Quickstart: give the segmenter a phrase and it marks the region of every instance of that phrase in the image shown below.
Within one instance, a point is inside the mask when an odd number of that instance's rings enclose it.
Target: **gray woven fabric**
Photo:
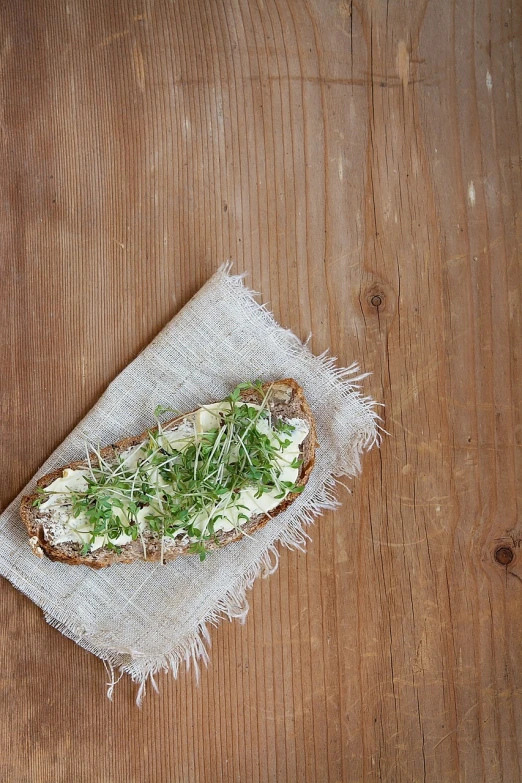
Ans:
[[[316,418],[319,444],[315,467],[306,489],[290,507],[252,537],[211,554],[203,564],[196,556],[184,557],[165,565],[142,562],[95,571],[83,566],[69,566],[33,556],[19,514],[20,495],[0,517],[0,573],[42,608],[49,623],[106,662],[113,675],[115,666],[141,684],[140,698],[148,678],[161,669],[171,669],[176,676],[181,661],[206,660],[208,641],[207,625],[224,617],[244,619],[248,610],[245,593],[259,573],[267,573],[277,566],[276,541],[291,546],[302,546],[305,540],[304,526],[322,509],[335,507],[335,476],[355,474],[359,470],[361,453],[378,439],[374,401],[360,396],[356,366],[337,370],[332,359],[314,356],[292,333],[279,327],[267,310],[260,306],[238,276],[230,275],[227,267],[222,267],[148,346],[110,385],[96,405],[55,451],[20,494],[30,493],[38,477],[85,455],[85,441],[104,445],[152,426],[155,406],[161,403],[183,411],[225,397],[239,381],[293,377],[301,384]]]

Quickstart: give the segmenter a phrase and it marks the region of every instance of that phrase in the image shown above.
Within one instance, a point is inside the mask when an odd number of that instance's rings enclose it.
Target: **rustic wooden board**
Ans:
[[[343,509],[320,519],[306,555],[282,551],[279,572],[254,587],[246,626],[225,624],[212,632],[212,662],[197,688],[192,674],[159,678],[160,694],[151,693],[138,711],[130,682],[120,682],[112,705],[105,698],[103,664],[47,626],[38,608],[2,581],[0,778],[11,783],[226,783],[230,781],[515,783],[521,779],[522,524],[520,518],[522,343],[520,299],[521,143],[521,4],[512,2],[341,0],[24,0],[6,0],[0,5],[1,173],[1,502],[6,505],[109,383],[226,258],[232,258],[282,322],[320,351],[329,347],[344,365],[357,358],[371,375],[364,388],[387,405],[382,415],[389,437],[367,459],[351,496],[342,491]],[[505,566],[494,559],[500,545],[512,561]]]

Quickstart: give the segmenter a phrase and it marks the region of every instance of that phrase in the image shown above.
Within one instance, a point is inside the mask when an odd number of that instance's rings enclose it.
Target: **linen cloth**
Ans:
[[[360,454],[379,439],[375,403],[360,394],[356,364],[346,369],[336,368],[333,358],[315,355],[292,333],[282,328],[244,285],[241,276],[232,276],[226,264],[211,278],[138,357],[117,376],[94,407],[49,458],[0,518],[0,573],[44,610],[46,620],[71,639],[103,660],[111,674],[109,696],[114,686],[116,669],[131,676],[140,686],[137,699],[142,698],[146,682],[159,670],[170,669],[176,677],[180,663],[195,664],[208,658],[208,625],[223,617],[245,619],[248,609],[246,592],[259,574],[266,575],[277,567],[276,542],[302,548],[307,536],[305,528],[322,509],[335,507],[335,477],[355,475],[360,468]],[[167,564],[140,562],[95,571],[85,566],[70,566],[33,556],[19,513],[20,496],[31,492],[38,477],[85,455],[85,442],[106,445],[130,434],[140,433],[154,424],[153,411],[159,403],[187,412],[203,404],[222,399],[242,380],[273,380],[291,376],[302,386],[316,419],[319,445],[314,470],[304,491],[289,508],[252,536],[209,555],[202,564],[197,556],[182,557]]]

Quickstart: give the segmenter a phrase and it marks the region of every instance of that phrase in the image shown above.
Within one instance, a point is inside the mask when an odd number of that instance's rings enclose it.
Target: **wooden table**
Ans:
[[[159,678],[160,694],[150,693],[140,711],[131,682],[121,681],[112,704],[106,700],[103,664],[46,625],[41,612],[4,580],[1,585],[1,780],[7,783],[202,783],[255,782],[518,783],[521,779],[522,525],[517,511],[521,458],[522,329],[520,304],[521,176],[521,5],[517,2],[338,0],[7,0],[0,6],[2,335],[1,501],[6,505],[125,365],[139,352],[223,261],[230,257],[283,323],[320,352],[329,347],[343,365],[357,359],[372,374],[364,388],[384,404],[385,440],[366,459],[351,496],[342,489],[343,508],[319,520],[306,555],[282,550],[279,572],[254,586],[247,625],[225,624],[212,631],[212,661],[197,687],[192,673]]]

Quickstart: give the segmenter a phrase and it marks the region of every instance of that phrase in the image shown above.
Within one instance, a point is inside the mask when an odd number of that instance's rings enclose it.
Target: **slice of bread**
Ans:
[[[52,544],[52,537],[49,533],[50,514],[33,504],[39,496],[36,492],[22,498],[20,512],[30,538],[29,542],[35,554],[40,557],[45,556],[53,560],[73,565],[80,564],[98,569],[117,563],[128,563],[138,560],[158,561],[163,558],[163,562],[174,559],[180,555],[189,554],[190,541],[164,538],[162,543],[160,536],[151,530],[145,530],[142,537],[121,546],[120,552],[103,547],[82,555],[80,544],[72,541]],[[305,486],[315,463],[316,433],[314,419],[301,387],[292,379],[284,379],[271,384],[267,383],[262,387],[265,394],[271,386],[268,405],[274,418],[292,419],[297,418],[307,421],[309,431],[299,448],[302,462],[295,484]],[[252,515],[242,527],[228,532],[217,531],[214,541],[205,542],[207,550],[216,549],[252,534],[285,509],[294,501],[298,494],[290,493],[270,513],[259,513]],[[146,440],[150,432],[157,433],[157,427],[136,436],[126,438],[101,450],[100,456],[109,462],[115,459],[116,455]],[[39,479],[37,487],[45,488],[58,478],[62,477],[64,469],[69,468],[75,470],[89,467],[86,460],[74,462]],[[263,393],[251,388],[240,393],[240,401],[260,404]],[[164,430],[172,429],[192,413],[187,413],[162,425]],[[90,457],[92,465],[98,465],[98,458],[92,453]]]

